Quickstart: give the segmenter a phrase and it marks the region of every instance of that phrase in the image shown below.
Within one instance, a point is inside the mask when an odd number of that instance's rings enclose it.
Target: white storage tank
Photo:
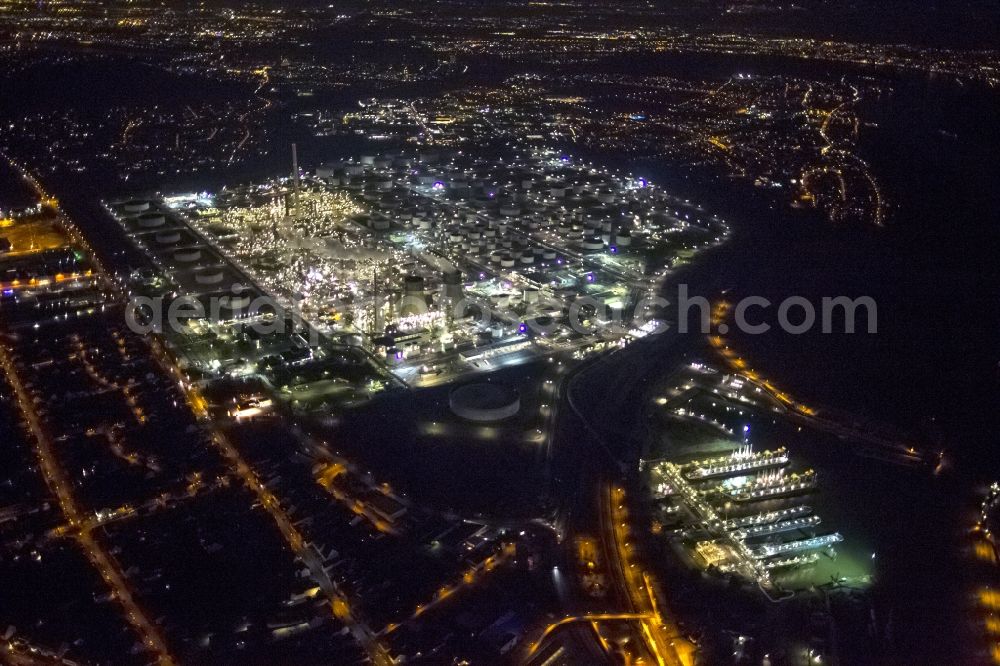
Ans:
[[[138,216],[137,220],[140,227],[149,229],[163,226],[166,222],[166,218],[165,215],[158,213],[145,213]]]
[[[471,384],[454,389],[449,396],[449,405],[454,414],[471,421],[485,423],[501,421],[512,417],[518,413],[520,406],[519,394],[514,389],[493,383],[483,383]]]
[[[334,178],[337,170],[343,166],[339,164],[323,164],[318,166],[315,173],[318,178],[326,180]]]
[[[201,259],[202,255],[201,249],[197,248],[189,248],[191,249],[178,250],[174,252],[173,257],[175,261],[186,263],[192,263]]]
[[[197,284],[205,285],[218,284],[224,279],[224,273],[221,269],[213,268],[206,268],[195,271],[194,279]]]
[[[155,239],[158,244],[167,245],[175,244],[181,240],[181,234],[177,231],[163,231],[155,233]]]
[[[133,214],[145,212],[150,210],[151,204],[149,201],[139,200],[131,200],[124,203],[122,207],[125,212]]]

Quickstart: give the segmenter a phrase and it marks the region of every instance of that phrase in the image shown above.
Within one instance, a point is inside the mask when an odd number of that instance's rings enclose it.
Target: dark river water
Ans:
[[[900,86],[896,93],[865,109],[878,126],[863,130],[861,148],[891,197],[892,211],[886,227],[841,226],[771,204],[744,184],[697,182],[688,175],[641,165],[652,177],[703,201],[732,221],[735,231],[731,242],[681,274],[693,292],[714,296],[723,288],[731,302],[745,296],[764,296],[775,304],[790,296],[804,296],[817,306],[823,296],[871,296],[877,304],[877,333],[791,335],[774,330],[760,336],[730,332],[731,343],[752,366],[803,402],[841,409],[881,422],[947,451],[944,472],[929,478],[851,455],[826,466],[826,478],[839,486],[830,491],[850,517],[856,537],[881,554],[876,564],[875,598],[889,649],[883,660],[895,663],[979,663],[970,651],[978,620],[970,600],[974,589],[991,582],[966,575],[960,538],[970,523],[975,493],[1000,475],[996,417],[1000,388],[1000,306],[996,257],[1000,246],[1000,198],[997,194],[999,135],[994,93],[975,92],[948,82],[916,81]],[[775,324],[773,308],[766,320]]]

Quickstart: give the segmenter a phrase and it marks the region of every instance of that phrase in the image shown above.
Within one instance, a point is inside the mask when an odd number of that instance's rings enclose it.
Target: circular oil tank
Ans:
[[[547,261],[555,260],[557,255],[555,251],[547,249],[543,251],[543,259]]]
[[[335,177],[335,174],[340,165],[326,164],[322,164],[317,167],[315,173],[316,177],[329,181],[331,179]]]
[[[598,250],[602,249],[604,244],[601,238],[587,238],[583,241],[582,245],[585,250]]]
[[[169,245],[178,243],[181,238],[181,234],[177,231],[163,231],[155,234],[155,239],[157,243],[164,245]]]
[[[512,388],[496,384],[483,382],[470,384],[454,389],[449,396],[449,406],[456,415],[467,420],[483,423],[503,421],[516,415],[520,408],[520,400],[518,392]]]
[[[138,216],[137,220],[139,227],[150,229],[163,226],[166,222],[166,218],[163,214],[155,213],[145,213]]]
[[[206,268],[204,269],[200,269],[195,272],[194,279],[197,284],[205,285],[218,284],[224,279],[224,273],[222,269],[214,268]]]
[[[178,250],[173,253],[173,260],[184,263],[191,263],[197,261],[202,258],[202,253],[201,249],[195,248]]]
[[[139,200],[131,200],[123,203],[123,210],[127,213],[140,213],[148,211],[152,205],[149,201]]]
[[[253,297],[253,293],[247,290],[243,290],[235,294],[221,296],[219,300],[222,313],[238,314],[244,312],[251,304]]]

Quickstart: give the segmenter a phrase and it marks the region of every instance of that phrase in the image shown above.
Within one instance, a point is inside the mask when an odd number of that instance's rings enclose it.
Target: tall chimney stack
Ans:
[[[293,214],[298,214],[300,189],[300,178],[297,154],[297,143],[292,143],[293,192],[292,205]]]

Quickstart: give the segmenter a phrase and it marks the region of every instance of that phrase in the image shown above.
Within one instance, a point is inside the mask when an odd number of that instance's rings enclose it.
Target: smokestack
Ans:
[[[292,142],[293,193],[292,206],[293,212],[297,214],[298,210],[300,187],[300,178],[297,155],[297,144]]]

